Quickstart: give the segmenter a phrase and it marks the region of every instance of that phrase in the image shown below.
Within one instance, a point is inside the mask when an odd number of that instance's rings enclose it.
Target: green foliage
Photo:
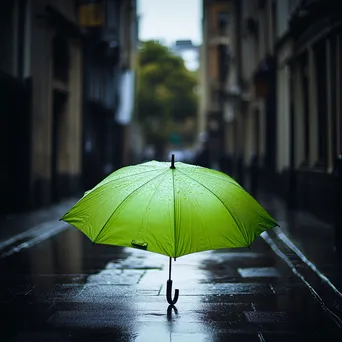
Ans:
[[[171,53],[168,48],[154,41],[143,42],[139,54],[138,82],[137,97],[137,118],[143,129],[146,141],[155,145],[159,145],[165,143],[170,133],[174,130],[175,124],[180,123],[190,117],[196,118],[197,108],[197,97],[194,91],[197,84],[196,74],[190,71],[185,67],[183,59]]]

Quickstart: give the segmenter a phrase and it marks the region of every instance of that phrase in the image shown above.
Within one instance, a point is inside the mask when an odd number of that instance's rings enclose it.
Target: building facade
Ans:
[[[208,144],[211,152],[211,165],[216,168],[221,156],[224,152],[224,147],[225,127],[223,118],[224,106],[224,90],[226,86],[230,56],[229,45],[229,20],[232,10],[232,2],[220,0],[213,1],[209,0],[203,0],[202,32],[203,42],[200,51],[200,78],[201,88],[200,92],[199,127],[199,134],[205,135],[204,142]]]
[[[222,120],[224,128],[224,145],[222,169],[231,174],[241,183],[253,189],[258,187],[274,191],[287,200],[290,207],[302,208],[313,212],[322,218],[330,220],[334,217],[338,206],[342,207],[342,203],[337,202],[339,181],[336,176],[342,150],[341,99],[339,95],[341,84],[341,14],[335,10],[338,6],[338,1],[264,0],[252,0],[230,1],[204,1],[203,38],[204,45],[203,50],[209,49],[207,37],[209,33],[206,15],[209,4],[222,3],[231,8],[227,34],[229,55],[228,62],[228,72],[219,65],[217,57],[208,55],[201,59],[207,69],[214,63],[220,75],[225,75]],[[203,88],[206,95],[205,101],[209,104],[210,88],[210,79],[207,72],[203,79]],[[208,106],[204,107],[202,117],[209,124]]]
[[[86,188],[91,188],[107,175],[122,166],[130,162],[130,125],[133,109],[135,85],[136,53],[138,36],[137,25],[136,0],[123,1],[107,0],[96,3],[92,3],[88,14],[84,16],[83,26],[86,30],[86,36],[84,40],[84,91],[83,106],[84,110],[83,165],[83,182]],[[98,12],[102,14],[98,20],[89,20]],[[89,6],[89,2],[79,7],[85,12]]]
[[[1,152],[3,159],[0,181],[7,200],[1,211],[6,214],[40,207],[83,192],[110,172],[127,161],[127,134],[131,112],[129,101],[133,98],[134,86],[133,68],[136,39],[136,1],[116,1],[112,0],[94,1],[15,0],[5,1],[0,15],[3,26],[0,35],[3,51],[0,58],[0,104],[3,114],[1,118]],[[127,73],[130,74],[130,82],[122,80]]]
[[[63,191],[70,193],[77,189],[79,185],[80,172],[82,107],[81,102],[81,81],[82,57],[81,34],[73,1],[60,1],[17,0],[4,2],[5,10],[0,13],[6,23],[1,40],[6,46],[2,53],[1,70],[1,105],[3,112],[4,125],[1,125],[4,135],[1,147],[5,158],[3,174],[1,178],[8,200],[3,212],[11,212],[34,208],[50,203],[60,196],[60,185],[65,184]]]
[[[321,217],[330,221],[335,217],[336,210],[341,211],[342,203],[337,204],[338,188],[338,179],[335,172],[339,165],[339,156],[342,152],[342,138],[341,87],[341,50],[342,16],[338,10],[339,2],[335,1],[288,1],[285,10],[288,15],[285,29],[283,33],[282,40],[288,36],[291,41],[291,55],[284,67],[288,76],[289,107],[282,115],[287,123],[288,128],[286,134],[278,142],[279,147],[289,140],[286,159],[278,158],[278,164],[279,184],[286,178],[292,179],[292,200],[298,207],[311,210]],[[286,190],[280,187],[281,193],[286,194]],[[291,194],[286,195],[291,199]]]

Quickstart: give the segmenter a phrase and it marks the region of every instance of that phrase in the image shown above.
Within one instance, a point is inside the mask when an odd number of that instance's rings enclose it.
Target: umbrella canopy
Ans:
[[[275,221],[258,202],[230,177],[218,171],[179,162],[171,163],[153,161],[122,168],[110,175],[83,196],[61,219],[81,230],[93,243],[133,247],[143,249],[175,258],[192,253],[207,250],[250,246],[257,236],[264,231],[278,225]]]

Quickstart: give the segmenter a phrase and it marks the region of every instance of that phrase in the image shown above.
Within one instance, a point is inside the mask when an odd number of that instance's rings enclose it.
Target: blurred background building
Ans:
[[[4,202],[1,211],[7,213],[31,209],[47,205],[91,187],[113,170],[126,162],[129,157],[128,146],[129,125],[131,120],[134,90],[135,57],[137,38],[136,0],[106,0],[100,1],[80,0],[76,1],[66,0],[4,0],[0,13],[1,30],[0,35],[2,50],[0,57],[1,155],[2,163],[0,179]]]
[[[205,129],[211,142],[213,158],[220,161],[221,169],[231,174],[242,184],[255,191],[257,187],[275,192],[287,200],[290,207],[295,206],[312,211],[320,217],[331,220],[335,216],[339,182],[336,176],[340,161],[339,156],[342,150],[341,77],[341,13],[337,10],[339,1],[299,0],[203,0],[203,45],[201,51],[201,84],[203,95],[200,108],[200,130]]]
[[[190,70],[194,71],[198,69],[199,65],[199,46],[194,44],[193,43],[191,39],[185,39],[183,40],[177,40],[172,44],[171,48],[170,48],[173,53],[183,58],[185,62],[186,67]]]
[[[199,126],[200,132],[206,132],[204,140],[208,139],[211,153],[211,163],[214,164],[225,154],[225,148],[224,144],[225,136],[224,111],[225,107],[224,98],[224,90],[226,89],[228,77],[228,67],[230,56],[230,47],[229,20],[232,16],[232,4],[228,1],[203,1],[203,20],[202,24],[203,34],[203,42],[201,52],[201,82],[200,113]],[[202,117],[206,117],[204,121]]]

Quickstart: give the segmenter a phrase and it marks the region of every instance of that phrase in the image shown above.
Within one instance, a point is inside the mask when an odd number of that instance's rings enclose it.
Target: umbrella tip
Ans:
[[[171,161],[171,166],[170,167],[171,169],[175,169],[174,160],[174,154],[172,154]]]

